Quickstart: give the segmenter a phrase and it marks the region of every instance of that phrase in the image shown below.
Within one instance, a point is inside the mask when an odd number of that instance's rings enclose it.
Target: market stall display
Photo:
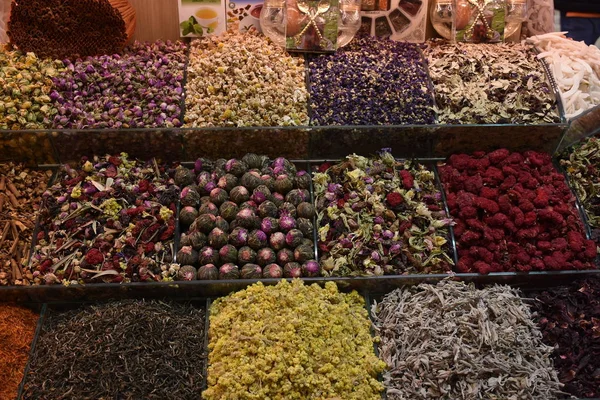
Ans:
[[[46,316],[30,362],[30,369],[24,381],[23,399],[62,398],[102,398],[108,395],[118,398],[177,399],[198,399],[202,389],[205,357],[204,346],[205,310],[194,305],[160,301],[123,300],[118,302],[86,306],[62,312],[50,310]]]
[[[33,282],[33,273],[23,270],[29,260],[31,244],[42,196],[53,173],[51,170],[35,170],[27,168],[23,164],[8,163],[0,165],[0,285],[27,285]]]
[[[374,340],[370,334],[368,317],[364,299],[355,292],[348,294],[340,293],[332,281],[323,288],[315,284],[308,286],[298,279],[290,282],[283,281],[274,286],[264,286],[260,283],[254,284],[247,289],[216,300],[211,306],[210,313],[208,368],[208,388],[202,393],[205,400],[245,397],[252,399],[276,398],[299,399],[316,398],[379,399],[383,386],[376,378],[386,365],[376,357],[373,347]]]
[[[448,228],[452,223],[443,209],[442,194],[436,183],[434,172],[425,166],[416,162],[396,160],[388,150],[384,149],[378,157],[368,158],[356,155],[348,156],[338,164],[325,164],[320,167],[318,173],[314,173],[315,200],[318,215],[317,219],[320,261],[325,276],[396,275],[411,273],[431,273],[450,272],[453,263],[448,244]]]
[[[40,215],[40,226],[34,251],[29,267],[35,284],[73,284],[91,282],[119,282],[172,280],[178,271],[171,265],[174,255],[175,212],[180,189],[167,179],[164,169],[153,160],[146,162],[130,160],[126,153],[114,156],[83,158],[77,169],[65,164],[59,172],[56,182],[45,192]]]
[[[498,285],[477,289],[473,285],[447,280],[436,285],[424,284],[398,289],[386,295],[372,306],[373,323],[377,335],[382,339],[378,345],[380,356],[389,367],[384,373],[383,379],[388,399],[433,399],[518,398],[549,399],[558,398],[560,386],[550,358],[552,347],[542,343],[542,335],[533,320],[529,306],[524,301],[517,290],[505,285]]]
[[[594,241],[586,239],[581,217],[575,205],[576,200],[563,175],[556,170],[552,163],[550,155],[531,151],[520,153],[500,149],[489,153],[477,152],[472,155],[460,154],[451,156],[446,164],[439,168],[451,216],[456,220],[455,232],[458,257],[457,271],[462,272],[476,272],[483,273],[512,271],[579,270],[595,268],[596,248]]]

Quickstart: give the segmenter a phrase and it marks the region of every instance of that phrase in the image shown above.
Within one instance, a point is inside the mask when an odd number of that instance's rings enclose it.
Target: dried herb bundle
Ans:
[[[551,399],[556,397],[560,386],[549,356],[553,349],[542,343],[541,334],[531,318],[530,310],[516,290],[507,286],[497,285],[479,290],[462,282],[444,281],[436,285],[423,284],[396,290],[385,296],[381,302],[372,306],[375,330],[381,338],[379,346],[380,356],[391,368],[383,374],[388,399],[502,399]]]
[[[41,57],[49,57],[59,59],[83,57],[93,55],[112,54],[121,50],[127,39],[125,22],[119,11],[113,7],[108,0],[29,0],[25,1],[13,1],[7,33],[11,42],[24,52],[32,52]]]
[[[25,399],[174,399],[199,399],[202,386],[202,374],[205,361],[204,343],[205,311],[190,305],[152,301],[125,300],[119,302],[97,305],[49,315],[40,335],[25,383],[24,394]]]
[[[535,318],[538,323],[543,334],[543,341],[550,346],[554,347],[553,358],[555,367],[558,371],[559,380],[564,384],[564,391],[580,398],[600,398],[600,278],[578,282],[567,287],[552,288],[541,293],[536,297],[539,301],[534,304],[534,308],[537,312]]]
[[[19,385],[22,379],[29,354],[31,344],[33,340],[38,318],[38,315],[30,310],[19,307],[4,304],[0,306],[0,380],[2,383],[0,386],[0,399],[16,399]]]
[[[323,273],[327,275],[372,275],[449,272],[452,264],[447,245],[448,226],[452,223],[442,208],[440,192],[436,186],[434,172],[415,162],[394,160],[388,149],[384,149],[378,157],[368,158],[356,155],[349,156],[338,165],[323,164],[313,178],[318,219],[320,260]]]
[[[573,186],[586,212],[589,224],[592,229],[592,237],[596,242],[600,242],[600,169],[597,168],[600,163],[600,139],[596,137],[591,137],[575,147],[568,157],[560,160],[561,165],[565,168]]]
[[[33,279],[33,274],[29,271],[24,272],[23,267],[29,260],[33,232],[43,194],[50,179],[52,171],[31,170],[19,164],[9,163],[0,165],[0,285],[28,285]]]
[[[423,63],[422,55],[416,44],[399,42],[368,36],[362,36],[353,40],[349,45],[332,55],[320,55],[309,62],[310,83],[310,102],[313,113],[313,123],[317,125],[379,125],[402,124],[431,124],[435,122],[435,114],[433,108],[433,98],[428,86],[427,71]]]
[[[439,41],[430,41],[426,53],[429,63],[429,71],[435,87],[435,93],[438,110],[438,122],[445,124],[527,124],[556,123],[560,121],[556,106],[556,98],[546,77],[541,63],[536,57],[530,46],[519,44],[473,44],[465,43],[449,44]]]
[[[290,282],[283,281],[274,286],[265,287],[260,283],[215,301],[210,311],[208,389],[202,393],[205,400],[224,399],[333,399],[356,400],[379,399],[383,387],[376,377],[386,366],[374,355],[372,338],[369,331],[369,323],[363,298],[355,292],[348,294],[339,293],[334,282],[327,282],[324,289],[315,284],[306,287],[300,279]]]
[[[173,242],[175,226],[175,211],[180,189],[167,179],[163,166],[158,165],[155,160],[144,162],[129,159],[125,152],[118,156],[94,157],[91,161],[84,157],[76,169],[66,165],[60,170],[58,182],[53,185],[45,195],[41,211],[40,230],[30,266],[32,270],[35,284],[115,282],[171,280],[177,272],[167,267],[173,260]]]

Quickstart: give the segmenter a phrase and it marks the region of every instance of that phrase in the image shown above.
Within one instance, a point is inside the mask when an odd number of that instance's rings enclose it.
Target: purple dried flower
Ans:
[[[288,232],[290,230],[295,228],[296,226],[296,220],[287,213],[282,213],[282,215],[279,219],[279,225],[280,229],[284,232]]]
[[[302,267],[299,263],[293,262],[289,262],[284,265],[283,272],[284,277],[289,278],[298,278],[302,277]]]
[[[229,238],[229,243],[237,247],[245,246],[247,244],[248,238],[248,232],[245,228],[241,227],[237,227],[230,233]]]
[[[284,233],[280,232],[275,232],[270,235],[269,239],[269,243],[273,249],[278,250],[279,250],[285,247],[286,243],[286,236]]]
[[[290,229],[285,236],[285,241],[288,246],[292,248],[296,248],[297,247],[301,244],[302,240],[304,237],[303,233],[298,229]]]
[[[266,217],[261,221],[261,225],[260,226],[262,231],[269,235],[270,234],[276,232],[279,228],[279,223],[277,219],[270,217]]]
[[[248,246],[256,250],[266,246],[268,242],[268,237],[266,233],[260,230],[253,230],[248,236]]]
[[[263,277],[266,278],[273,278],[277,279],[282,277],[283,272],[281,267],[276,264],[272,263],[267,265],[266,265],[263,270]]]
[[[199,255],[199,257],[200,265],[211,264],[215,264],[215,265],[219,263],[219,255],[217,251],[210,247],[204,247],[200,250]]]
[[[309,260],[305,262],[304,262],[302,266],[302,271],[304,276],[309,277],[314,277],[319,276],[320,272],[320,268],[318,263],[314,260]]]

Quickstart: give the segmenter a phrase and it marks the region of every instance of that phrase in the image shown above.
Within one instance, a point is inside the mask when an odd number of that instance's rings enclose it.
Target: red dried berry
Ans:
[[[85,260],[88,264],[93,265],[99,264],[103,262],[104,258],[103,254],[97,249],[96,248],[92,248],[87,252],[85,256]]]
[[[400,170],[399,173],[403,186],[405,189],[409,189],[413,188],[414,184],[414,179],[411,173],[407,170]]]
[[[395,193],[390,193],[386,195],[386,200],[390,207],[394,208],[395,207],[396,207],[404,202],[404,199],[400,193],[399,193],[393,192]]]

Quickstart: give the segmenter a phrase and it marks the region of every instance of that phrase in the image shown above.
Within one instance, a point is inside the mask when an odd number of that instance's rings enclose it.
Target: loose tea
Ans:
[[[173,259],[176,204],[180,189],[167,179],[164,167],[158,165],[155,160],[144,162],[129,159],[125,152],[118,156],[95,157],[91,159],[83,158],[76,169],[64,164],[56,182],[45,195],[40,213],[40,229],[30,267],[36,284],[72,284],[98,282],[119,282],[171,280],[177,272],[169,266]]]
[[[554,348],[552,356],[560,380],[564,385],[564,391],[579,398],[596,398],[600,396],[600,279],[589,279],[564,287],[553,288],[540,292],[534,305],[536,312],[535,318],[543,334],[543,342]]]
[[[456,154],[449,157],[448,162],[439,169],[444,184],[449,211],[456,221],[454,232],[456,237],[458,257],[457,271],[486,273],[507,271],[578,270],[595,268],[596,246],[594,241],[585,239],[582,220],[575,206],[575,198],[565,181],[565,177],[554,168],[550,154],[531,151],[521,153],[501,149],[488,153],[476,151],[473,155]]]
[[[126,300],[106,304],[90,306],[64,312],[50,312],[39,337],[24,387],[24,399],[74,398],[81,399],[198,399],[201,393],[205,358],[204,343],[205,311],[191,305],[153,301]]]
[[[388,399],[474,399],[487,398],[510,399],[552,399],[558,396],[560,385],[549,357],[553,348],[542,344],[542,336],[531,317],[531,311],[517,291],[508,286],[500,285],[478,289],[462,282],[444,281],[436,285],[424,284],[398,289],[386,295],[380,303],[375,303],[372,308],[375,331],[380,337],[379,354],[389,367],[383,377]]]
[[[242,398],[253,399],[277,398],[296,399],[322,398],[327,399],[379,399],[383,387],[376,377],[386,365],[375,357],[364,299],[355,292],[348,294],[339,293],[335,283],[329,282],[322,288],[315,284],[306,287],[300,279],[290,282],[282,281],[275,286],[264,286],[260,283],[215,301],[210,311],[208,370],[208,389],[202,393],[205,400]]]
[[[31,170],[19,164],[9,163],[0,165],[0,285],[29,285],[33,279],[33,274],[29,271],[24,271],[24,267],[29,261],[32,237],[43,195],[53,171]]]
[[[448,227],[452,223],[442,208],[441,193],[436,186],[434,172],[417,162],[396,160],[385,148],[378,157],[368,158],[356,155],[349,156],[337,165],[323,164],[313,177],[318,218],[320,261],[324,275],[346,276],[351,275],[380,275],[416,273],[437,273],[450,271],[453,261],[449,256],[447,243]]]
[[[543,67],[530,46],[521,44],[475,44],[463,43],[449,44],[436,40],[428,42],[428,47],[425,52],[429,63],[429,71],[435,87],[435,95],[438,114],[438,122],[444,124],[536,124],[561,122],[556,107],[556,99],[544,72]]]
[[[38,315],[27,309],[10,305],[0,305],[0,379],[2,383],[0,386],[0,399],[16,399],[18,392],[18,388],[21,382],[28,358],[31,344],[33,340],[38,318]]]

